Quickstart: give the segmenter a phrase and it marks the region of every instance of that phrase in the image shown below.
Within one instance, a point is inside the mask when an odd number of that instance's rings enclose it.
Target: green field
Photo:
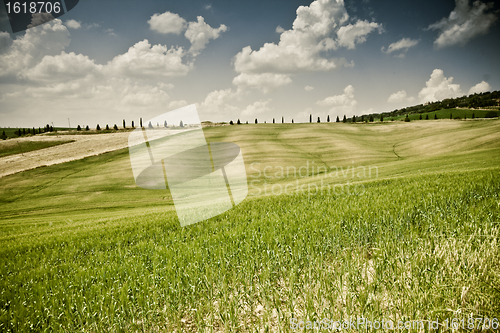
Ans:
[[[13,139],[10,140],[0,141],[0,157],[8,156],[15,154],[21,154],[32,151],[46,148],[71,142],[74,142],[74,140],[68,140],[46,141],[21,141]]]
[[[430,320],[481,318],[500,319],[500,120],[456,121],[433,121],[372,123],[361,126],[340,123],[239,125],[204,128],[207,141],[235,142],[243,149],[250,191],[246,200],[235,208],[209,220],[181,228],[168,190],[146,190],[135,187],[127,149],[53,166],[39,168],[0,178],[0,332],[64,332],[291,331],[293,321],[347,320],[362,317],[372,320],[423,320],[426,332]]]
[[[410,120],[420,120],[420,115],[422,115],[422,120],[425,120],[427,115],[429,116],[429,120],[434,120],[435,115],[437,115],[438,119],[449,119],[451,113],[454,121],[456,117],[460,117],[460,119],[472,119],[473,113],[476,118],[483,118],[488,112],[493,111],[500,115],[500,111],[497,109],[487,110],[489,111],[483,110],[461,109],[442,109],[436,111],[421,113],[417,113],[409,114]],[[388,116],[384,118],[384,121],[397,120],[402,120],[406,118],[406,115],[401,115],[393,117]]]

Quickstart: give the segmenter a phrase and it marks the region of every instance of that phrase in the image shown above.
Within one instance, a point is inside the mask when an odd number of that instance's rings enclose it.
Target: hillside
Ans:
[[[21,172],[0,178],[0,256],[4,259],[0,271],[0,331],[100,332],[179,331],[290,331],[293,318],[323,319],[376,318],[390,320],[446,320],[451,315],[441,309],[452,309],[459,320],[467,320],[470,308],[478,318],[499,318],[500,216],[500,119],[468,121],[390,122],[357,125],[340,123],[302,124],[257,124],[210,127],[203,129],[208,142],[236,142],[242,149],[251,193],[240,205],[214,218],[181,228],[168,190],[145,190],[135,186],[127,148],[85,158]]]

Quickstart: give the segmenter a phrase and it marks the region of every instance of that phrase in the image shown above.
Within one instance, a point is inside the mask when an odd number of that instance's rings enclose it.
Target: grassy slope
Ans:
[[[436,113],[439,119],[449,119],[451,113],[453,118],[458,117],[462,119],[466,118],[467,119],[472,119],[472,115],[474,114],[475,118],[481,118],[485,116],[490,110],[483,110],[461,109],[443,109],[435,111],[422,113],[415,113],[409,115],[410,120],[419,120],[422,114],[422,120],[425,120],[427,114],[429,116],[429,120],[434,120]],[[401,115],[394,117],[386,117],[384,121],[390,121],[391,119],[398,120],[404,119],[407,115]],[[497,112],[498,114],[498,110],[491,110]]]
[[[410,319],[443,318],[458,316],[443,309],[462,309],[491,317],[500,315],[499,268],[500,256],[498,246],[500,121],[459,122],[444,121],[352,125],[344,124],[248,125],[206,128],[207,141],[229,141],[238,143],[242,148],[250,181],[256,180],[246,201],[229,212],[186,228],[179,228],[168,191],[149,191],[135,188],[126,149],[69,163],[32,170],[0,179],[0,253],[1,259],[0,330],[24,331],[31,326],[36,329],[118,331],[214,327],[228,330],[239,326],[280,326],[287,331],[292,314],[300,319],[362,315],[382,319],[404,314]],[[300,183],[317,184],[320,179],[330,183],[363,182],[365,191],[361,196],[298,193],[294,195],[264,196],[264,182],[283,185],[296,180],[292,177],[264,178],[263,167],[305,166],[309,162],[330,167],[329,174],[340,167],[378,166],[378,177],[324,176],[297,177]]]
[[[31,151],[42,149],[71,142],[74,142],[74,140],[45,141],[25,141],[9,140],[4,141],[0,141],[0,157],[9,156],[9,155],[25,153]]]

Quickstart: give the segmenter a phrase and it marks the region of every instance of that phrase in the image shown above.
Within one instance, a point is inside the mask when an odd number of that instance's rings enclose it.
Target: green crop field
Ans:
[[[144,190],[135,185],[127,149],[47,167],[43,167],[0,178],[0,332],[170,332],[174,331],[229,332],[287,332],[310,320],[329,325],[334,321],[358,320],[405,322],[421,321],[426,328],[414,327],[408,331],[427,331],[432,322],[439,321],[441,331],[450,331],[453,317],[467,325],[469,318],[489,318],[482,331],[496,331],[500,314],[500,119],[469,121],[431,121],[370,123],[361,125],[337,123],[305,124],[256,124],[204,128],[207,141],[231,141],[241,146],[248,177],[249,195],[241,204],[217,217],[181,228],[168,190]]]
[[[422,120],[426,120],[426,117],[428,114],[429,120],[435,120],[435,115],[437,115],[438,119],[450,119],[450,114],[452,115],[452,119],[457,120],[456,117],[458,117],[461,119],[472,119],[473,115],[476,118],[484,118],[490,111],[496,112],[497,115],[500,115],[499,109],[485,110],[461,109],[443,109],[435,111],[420,113],[414,113],[409,115],[410,120],[420,120],[420,115],[422,115]],[[385,121],[396,120],[404,120],[407,115],[398,115],[400,116],[391,117],[389,116],[384,118]]]
[[[15,154],[21,154],[32,151],[46,148],[70,142],[74,142],[74,140],[67,140],[45,141],[20,141],[13,139],[10,140],[0,141],[0,157],[8,156]]]

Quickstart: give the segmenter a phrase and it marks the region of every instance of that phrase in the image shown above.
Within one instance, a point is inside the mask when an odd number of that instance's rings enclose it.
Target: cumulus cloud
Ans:
[[[205,22],[202,16],[197,16],[197,22],[189,22],[188,27],[185,33],[185,37],[191,42],[191,47],[189,52],[195,56],[199,54],[201,50],[205,48],[210,39],[217,39],[221,33],[227,31],[227,26],[221,24],[219,28],[213,28]]]
[[[175,34],[179,34],[186,29],[186,24],[187,26],[186,20],[179,16],[178,14],[167,11],[167,12],[160,14],[156,13],[152,16],[148,22],[150,26],[150,29],[159,33],[166,34],[171,33]]]
[[[389,45],[387,49],[384,47],[381,48],[382,52],[389,54],[395,52],[402,52],[397,56],[404,57],[404,55],[408,50],[410,48],[417,45],[419,42],[419,40],[413,40],[409,38],[402,38],[402,39],[396,42]]]
[[[147,39],[146,39],[131,46],[126,53],[116,56],[106,67],[115,75],[141,77],[169,77],[186,75],[193,67],[193,63],[183,63],[183,56],[186,54],[182,47],[168,49],[168,47],[160,44],[152,46]]]
[[[39,81],[67,81],[85,77],[85,76],[93,74],[102,69],[103,65],[96,65],[93,60],[89,59],[89,57],[81,54],[76,54],[73,52],[67,53],[63,51],[60,55],[52,56],[45,56],[40,63],[25,73],[29,79]]]
[[[327,106],[331,107],[330,111],[338,114],[342,113],[348,115],[352,115],[357,104],[354,94],[354,89],[352,85],[349,85],[344,88],[344,93],[340,95],[329,96],[322,100],[316,102],[317,105],[323,106]]]
[[[315,88],[314,87],[307,85],[304,87],[305,91],[311,91]]]
[[[263,113],[268,113],[272,111],[272,109],[273,108],[269,107],[269,104],[272,100],[273,99],[270,99],[266,100],[261,100],[257,101],[252,104],[247,106],[241,113],[241,116],[251,117],[252,116],[256,116]]]
[[[470,89],[468,93],[469,95],[472,94],[486,92],[491,91],[491,87],[487,82],[483,81],[470,88]]]
[[[280,34],[284,32],[285,30],[285,29],[278,25],[275,30],[277,32],[275,33],[280,33]]]
[[[0,32],[0,54],[5,53],[7,52],[11,45],[12,45],[13,41],[10,37],[9,33],[1,31]]]
[[[77,29],[81,28],[81,23],[73,19],[70,19],[66,21],[66,26],[69,28],[73,29]]]
[[[233,113],[239,112],[239,108],[232,105],[239,95],[239,91],[234,91],[231,89],[227,89],[223,90],[216,90],[211,92],[207,95],[205,99],[200,105],[199,110],[201,114],[213,116],[221,115],[225,115],[232,112]]]
[[[290,84],[292,81],[289,75],[268,73],[258,74],[242,73],[233,79],[233,84],[238,86],[241,89],[248,88],[252,88],[257,89],[263,92],[263,93],[267,93],[279,87]]]
[[[434,30],[438,30],[439,34],[437,38],[434,42],[435,48],[442,48],[458,44],[464,45],[473,38],[479,35],[486,34],[497,19],[497,13],[488,11],[493,7],[493,3],[486,4],[480,1],[474,1],[471,8],[468,0],[455,0],[456,5],[454,10],[450,13],[449,17],[444,18],[439,21],[429,25],[428,29]]]
[[[382,29],[378,23],[365,21],[358,21],[354,24],[348,24],[349,17],[346,11],[343,0],[315,0],[308,6],[298,6],[296,17],[290,30],[282,30],[278,44],[272,43],[266,43],[258,50],[254,50],[249,46],[245,47],[234,57],[234,67],[237,72],[256,73],[277,73],[290,74],[305,71],[327,71],[346,64],[345,60],[326,58],[323,52],[337,49],[341,47],[354,48],[356,44],[364,42],[367,35],[375,29]],[[277,29],[278,33],[283,29]]]
[[[378,23],[365,21],[359,21],[355,24],[350,24],[346,26],[340,27],[337,33],[338,39],[338,45],[345,47],[349,49],[355,49],[355,45],[365,42],[367,35],[371,33],[373,30],[378,29],[379,33],[383,32],[382,26]]]
[[[5,77],[22,79],[26,74],[27,71],[41,61],[43,57],[47,55],[51,56],[59,54],[69,45],[70,41],[69,32],[59,19],[56,19],[43,25],[26,30],[25,34],[12,41],[9,36],[4,33],[0,34],[0,42],[8,47],[2,52],[0,52],[0,78]]]
[[[389,103],[397,103],[408,102],[412,102],[414,101],[414,97],[408,97],[406,91],[404,90],[400,90],[402,91],[399,91],[390,95],[387,101]]]
[[[418,95],[422,103],[435,101],[442,100],[448,98],[453,98],[458,97],[463,95],[460,88],[460,84],[452,84],[453,77],[446,78],[442,70],[440,69],[434,69],[429,80],[426,82],[426,86],[420,91]]]

